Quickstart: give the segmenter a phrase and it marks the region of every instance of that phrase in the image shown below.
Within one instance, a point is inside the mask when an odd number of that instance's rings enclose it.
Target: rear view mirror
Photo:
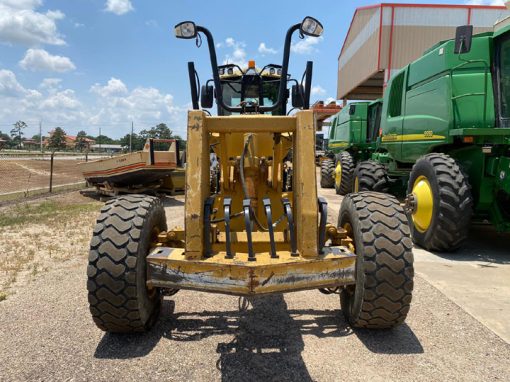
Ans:
[[[295,108],[300,108],[304,107],[304,89],[302,85],[293,85],[292,88],[292,106]]]
[[[175,36],[178,38],[185,39],[191,39],[196,37],[197,35],[197,29],[195,23],[190,21],[186,21],[178,24],[174,27]]]
[[[471,49],[473,33],[473,25],[466,25],[464,26],[459,26],[456,31],[455,46],[454,54],[459,54],[468,53]]]
[[[207,85],[203,85],[201,91],[201,107],[206,109],[211,108],[213,107],[214,97],[214,91],[213,86]]]
[[[323,27],[321,23],[313,17],[309,16],[305,17],[301,24],[300,29],[301,33],[308,36],[317,37],[321,36],[323,32]]]

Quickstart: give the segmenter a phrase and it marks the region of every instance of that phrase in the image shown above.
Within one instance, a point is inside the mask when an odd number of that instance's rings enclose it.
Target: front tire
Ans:
[[[473,211],[473,199],[468,181],[457,162],[448,155],[440,153],[431,153],[420,158],[415,164],[411,172],[408,187],[407,210],[412,229],[413,242],[428,250],[443,251],[453,251],[459,248],[467,238]]]
[[[335,178],[335,190],[338,195],[344,195],[349,194],[352,190],[353,186],[354,164],[354,159],[351,153],[344,151],[336,155],[335,172],[334,176]]]
[[[151,327],[158,317],[161,300],[159,289],[148,290],[146,286],[146,258],[159,232],[166,230],[166,221],[164,209],[158,198],[142,195],[131,195],[109,200],[102,209],[94,230],[90,246],[87,284],[89,305],[93,320],[100,329],[109,332],[125,333],[146,331]]]
[[[381,164],[371,160],[359,162],[356,168],[354,174],[353,192],[372,191],[384,193],[388,193],[390,184],[386,168]]]
[[[409,311],[412,295],[414,271],[413,264],[412,241],[410,237],[410,231],[405,213],[396,198],[389,195],[371,192],[363,192],[348,195],[343,199],[338,220],[338,226],[346,229],[353,239],[357,258],[356,263],[356,285],[344,288],[340,295],[342,312],[352,326],[361,328],[384,329],[394,327],[404,322]]]

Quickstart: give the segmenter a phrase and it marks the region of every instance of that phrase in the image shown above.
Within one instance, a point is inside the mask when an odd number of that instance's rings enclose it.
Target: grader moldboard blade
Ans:
[[[404,212],[394,197],[376,193],[352,194],[344,198],[336,227],[327,223],[327,203],[317,195],[314,153],[315,130],[313,112],[309,110],[312,64],[308,62],[304,83],[292,86],[292,106],[301,110],[287,117],[288,69],[291,38],[295,31],[311,36],[320,36],[323,26],[310,16],[293,26],[286,32],[283,65],[268,65],[259,70],[252,61],[246,70],[232,64],[218,67],[212,34],[205,28],[190,22],[179,23],[175,28],[177,37],[192,39],[201,33],[207,37],[212,67],[214,88],[208,81],[201,91],[201,107],[210,108],[215,93],[218,116],[211,116],[199,108],[194,63],[188,63],[194,110],[189,112],[186,178],[185,230],[167,230],[164,210],[158,198],[142,195],[124,196],[107,202],[97,222],[91,243],[88,272],[88,285],[90,308],[94,321],[102,330],[113,332],[130,332],[147,330],[157,318],[162,295],[186,289],[245,296],[253,296],[320,288],[326,292],[339,291],[343,313],[354,327],[389,328],[404,322],[409,309],[413,284],[413,262],[410,232]],[[218,171],[211,171],[211,151],[219,162]]]

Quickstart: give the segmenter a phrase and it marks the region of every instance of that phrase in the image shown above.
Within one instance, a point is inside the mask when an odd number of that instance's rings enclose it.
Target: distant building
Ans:
[[[110,154],[121,152],[123,149],[122,145],[118,144],[94,144],[90,146],[90,151],[95,152],[99,152],[112,153]]]
[[[68,147],[72,147],[76,148],[76,144],[78,143],[77,137],[75,136],[66,135],[66,146]],[[85,150],[90,150],[91,146],[95,144],[95,140],[84,137],[85,138],[80,138],[84,141],[85,145],[84,151]]]
[[[78,142],[78,138],[75,136],[70,135],[66,135],[65,138],[65,144],[67,149],[78,149],[76,146]],[[81,150],[86,151],[91,150],[91,146],[95,144],[95,140],[84,137],[85,138],[81,138],[85,143],[85,147]],[[44,147],[48,147],[49,143],[49,142],[48,138],[45,138],[43,142]],[[53,130],[49,132],[49,136],[51,137],[54,131],[55,130]]]
[[[374,100],[381,97],[386,84],[394,73],[416,59],[422,56],[425,51],[440,41],[454,39],[456,27],[468,24],[473,25],[475,33],[492,31],[495,23],[510,14],[506,7],[501,6],[428,4],[379,4],[371,6],[357,8],[338,58],[338,74],[337,99],[346,100]]]
[[[38,141],[31,139],[26,139],[22,141],[22,144],[23,148],[31,150],[36,149],[40,149],[40,141]]]

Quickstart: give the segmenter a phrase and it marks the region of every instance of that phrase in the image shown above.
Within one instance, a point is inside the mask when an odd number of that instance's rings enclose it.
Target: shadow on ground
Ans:
[[[473,225],[470,230],[468,239],[464,245],[459,250],[452,252],[431,252],[443,259],[455,261],[481,262],[488,263],[484,265],[480,264],[481,267],[491,267],[491,264],[510,264],[510,253],[508,249],[508,244],[510,241],[510,233],[501,233],[496,231],[492,225]]]
[[[184,202],[182,196],[173,197],[171,196],[165,196],[161,198],[164,207],[169,207],[184,206],[185,203]]]
[[[420,342],[411,329],[406,323],[405,323],[393,329],[376,331],[377,330],[356,329],[355,333],[360,340],[370,352],[381,354],[420,354],[425,352]]]
[[[287,380],[312,381],[301,354],[304,349],[304,336],[312,335],[321,338],[342,337],[355,334],[370,352],[389,354],[414,354],[423,352],[422,346],[410,328],[405,324],[393,330],[379,331],[357,330],[353,332],[344,319],[340,311],[308,309],[287,309],[287,305],[282,294],[246,300],[240,299],[239,309],[234,311],[213,311],[174,313],[174,301],[164,301],[163,311],[159,321],[150,333],[138,335],[119,335],[105,334],[96,348],[95,358],[121,359],[142,357],[150,353],[161,339],[184,342],[199,341],[212,336],[233,336],[231,341],[217,344],[218,361],[217,368],[222,372],[222,381],[253,380]]]

